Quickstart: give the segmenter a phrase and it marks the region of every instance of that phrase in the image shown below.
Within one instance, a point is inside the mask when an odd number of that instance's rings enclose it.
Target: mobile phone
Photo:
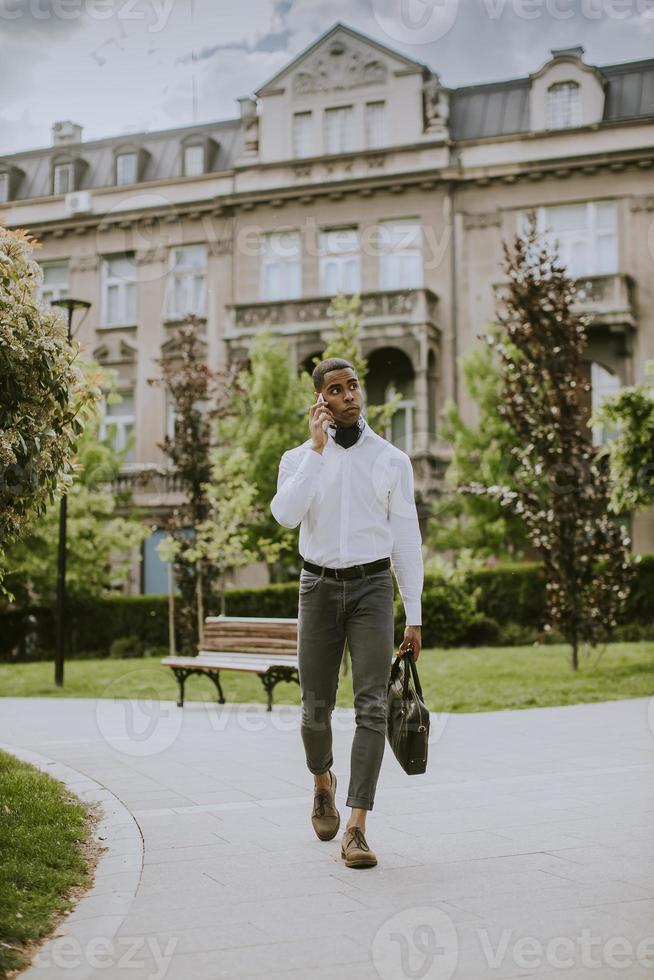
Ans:
[[[326,401],[323,396],[321,391],[318,396],[317,402],[321,405],[327,405]],[[324,420],[322,423],[322,429],[326,432],[329,424],[329,420]]]

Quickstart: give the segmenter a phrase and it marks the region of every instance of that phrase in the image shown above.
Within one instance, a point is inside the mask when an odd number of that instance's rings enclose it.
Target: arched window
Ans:
[[[402,396],[386,429],[385,438],[406,453],[411,454],[413,450],[414,422],[415,401],[414,396],[414,383],[412,379],[397,382],[391,381],[385,391],[385,402],[391,401],[399,391]]]
[[[414,369],[410,357],[402,350],[391,346],[375,349],[368,357],[368,374],[366,378],[366,400],[369,405],[378,405],[387,403],[399,393],[401,397],[397,408],[383,434],[390,442],[409,454],[414,448],[415,410]]]
[[[547,129],[563,129],[582,125],[581,98],[581,90],[578,82],[566,81],[556,83],[550,86],[547,91]]]

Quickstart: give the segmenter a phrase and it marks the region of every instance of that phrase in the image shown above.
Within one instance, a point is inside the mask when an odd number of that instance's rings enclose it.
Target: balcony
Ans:
[[[637,326],[634,279],[626,274],[612,274],[580,277],[576,279],[577,292],[575,301],[571,307],[574,314],[589,316],[588,330],[590,335],[599,328],[619,338],[622,354],[628,354],[630,347],[630,338]],[[509,287],[508,281],[493,283],[493,289],[496,301],[501,305],[505,302]]]
[[[628,275],[622,274],[591,276],[577,279],[577,297],[573,308],[575,312],[586,314],[591,317],[590,327],[605,326],[613,333],[627,334],[634,330],[637,324],[634,297],[634,280]]]
[[[163,466],[141,464],[122,470],[110,484],[112,492],[129,500],[127,504],[119,507],[119,511],[128,510],[132,507],[142,507],[150,511],[166,511],[183,503],[185,497],[178,477]]]
[[[332,297],[320,297],[275,301],[262,301],[245,304],[235,304],[229,307],[228,323],[225,337],[228,341],[251,336],[259,330],[268,327],[282,334],[298,334],[330,328],[328,312]],[[438,297],[430,290],[422,288],[361,293],[361,317],[364,328],[402,324],[430,324],[437,327],[437,315]]]

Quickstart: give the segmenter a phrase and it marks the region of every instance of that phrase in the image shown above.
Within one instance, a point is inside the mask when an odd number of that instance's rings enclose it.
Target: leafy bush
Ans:
[[[426,576],[423,594],[423,637],[425,645],[451,646],[506,645],[559,642],[561,638],[554,633],[542,631],[544,600],[541,569],[535,564],[515,564],[469,573],[462,584],[433,575]],[[146,656],[168,655],[168,613],[167,596],[112,596],[100,600],[69,603],[67,619],[68,635],[67,654],[68,658],[110,655],[114,642],[137,637]],[[53,656],[56,617],[52,608],[37,607],[20,610],[10,608],[0,614],[0,659],[6,661],[47,659]],[[229,590],[226,594],[227,615],[291,618],[297,617],[297,580],[258,588]],[[654,638],[654,556],[648,555],[635,565],[636,572],[631,596],[617,634],[617,640]],[[395,640],[400,643],[405,622],[401,600],[395,584]],[[209,607],[207,615],[216,615],[219,610]],[[178,635],[178,652],[194,654],[181,648]]]
[[[141,657],[145,654],[142,640],[136,635],[125,636],[114,640],[111,644],[109,652],[109,657],[119,659]]]

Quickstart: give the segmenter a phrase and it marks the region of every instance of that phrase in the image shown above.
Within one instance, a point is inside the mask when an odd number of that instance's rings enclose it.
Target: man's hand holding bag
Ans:
[[[402,656],[398,655],[392,665],[388,687],[386,714],[386,735],[397,760],[407,774],[420,774],[426,772],[430,719],[429,712],[423,700],[423,695],[413,655],[413,649],[410,645]]]

